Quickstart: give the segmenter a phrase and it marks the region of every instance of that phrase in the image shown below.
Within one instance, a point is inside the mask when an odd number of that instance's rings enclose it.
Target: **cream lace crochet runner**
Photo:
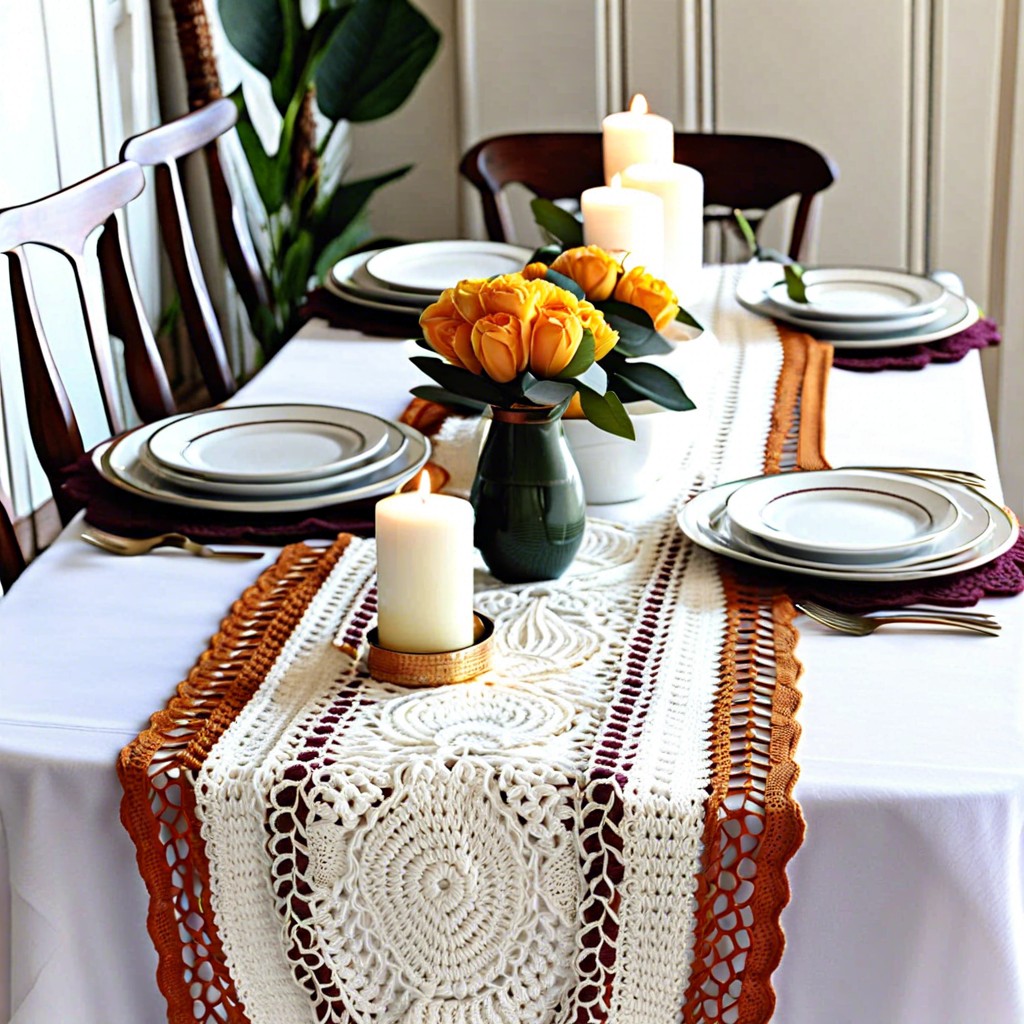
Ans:
[[[476,604],[497,621],[498,667],[487,677],[466,685],[416,691],[371,680],[358,653],[375,613],[373,541],[353,540],[337,548],[296,619],[280,630],[245,699],[205,741],[192,740],[173,786],[148,776],[189,828],[201,822],[203,858],[184,857],[172,887],[194,1019],[279,1024],[334,1021],[475,1024],[608,1021],[612,1024],[657,1024],[685,1020],[738,1022],[750,941],[760,927],[741,897],[753,878],[763,804],[730,795],[729,730],[746,727],[723,701],[721,658],[737,628],[735,589],[710,555],[685,541],[675,523],[676,508],[697,488],[763,471],[784,353],[776,329],[734,307],[732,269],[722,274],[713,312],[722,343],[710,428],[678,468],[641,503],[631,522],[590,521],[583,551],[566,578],[510,587],[479,573]],[[767,746],[741,769],[763,783],[769,765]],[[752,711],[761,670],[752,671],[749,717],[770,732],[770,713]],[[717,828],[728,828],[730,798],[738,829],[719,843]],[[161,967],[161,986],[167,991],[179,962]],[[749,632],[773,638],[754,610]],[[708,818],[709,792],[720,792],[722,808]]]

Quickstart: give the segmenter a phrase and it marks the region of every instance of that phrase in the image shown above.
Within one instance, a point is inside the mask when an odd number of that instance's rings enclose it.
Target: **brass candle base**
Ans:
[[[492,665],[494,621],[480,612],[474,612],[474,642],[468,647],[456,651],[432,653],[411,653],[395,651],[379,646],[377,627],[372,628],[367,635],[369,648],[368,665],[370,675],[377,680],[397,683],[412,687],[428,687],[468,681],[488,671]]]

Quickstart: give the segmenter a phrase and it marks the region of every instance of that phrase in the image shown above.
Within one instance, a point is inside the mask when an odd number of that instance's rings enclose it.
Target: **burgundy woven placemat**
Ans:
[[[1002,339],[995,321],[983,318],[965,330],[942,340],[924,344],[891,349],[836,349],[833,359],[833,367],[862,372],[875,372],[883,370],[919,370],[932,363],[948,363],[960,361],[969,351],[998,345]]]
[[[86,509],[86,521],[97,528],[127,536],[141,536],[169,532],[182,532],[195,539],[207,542],[239,542],[280,544],[287,541],[320,538],[332,539],[341,531],[366,536],[373,533],[376,498],[291,513],[250,513],[243,518],[239,514],[172,505],[139,497],[118,488],[102,479],[86,454],[67,470],[62,490]]]

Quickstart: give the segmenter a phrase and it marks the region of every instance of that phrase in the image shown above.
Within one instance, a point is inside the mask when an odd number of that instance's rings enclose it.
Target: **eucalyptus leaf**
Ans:
[[[679,411],[693,410],[695,406],[676,377],[661,367],[649,363],[637,362],[625,362],[615,371],[610,388],[618,393],[617,381],[624,380],[634,391],[668,409]]]
[[[536,223],[546,232],[561,242],[564,250],[584,245],[582,225],[572,214],[558,206],[550,200],[538,197],[531,200],[530,204]]]
[[[573,382],[578,386],[587,388],[597,394],[602,395],[606,393],[608,386],[608,380],[607,373],[599,363],[594,362],[585,372],[573,378]]]
[[[464,396],[456,394],[444,388],[433,385],[421,385],[411,389],[411,393],[415,396],[423,399],[475,413],[479,413],[488,408],[487,403],[475,401]]]
[[[584,373],[595,362],[595,340],[592,331],[585,329],[579,346],[571,361],[558,375],[559,378],[572,378],[577,377]]]
[[[576,298],[581,300],[585,299],[585,292],[576,282],[567,276],[553,270],[549,267],[544,278],[551,283],[572,293]]]
[[[549,406],[557,406],[570,400],[577,390],[575,386],[566,382],[554,380],[539,380],[528,387],[524,387],[524,396],[535,404]]]
[[[506,395],[497,384],[464,368],[454,366],[438,359],[425,356],[413,356],[411,361],[445,389],[467,398],[490,405],[503,405],[506,399]]]
[[[218,11],[225,34],[233,47],[249,63],[269,79],[273,78],[279,66],[284,44],[284,26],[285,16],[281,5],[290,0],[219,0]]]
[[[581,405],[586,418],[596,426],[614,435],[635,441],[635,431],[631,421],[619,398],[611,391],[601,395],[588,389],[580,389]]]
[[[437,51],[441,37],[433,25],[405,0],[356,0],[331,35],[314,76],[318,106],[329,120],[368,121],[389,115],[406,100]]]
[[[783,268],[788,298],[795,302],[805,304],[809,303],[803,278],[803,269],[798,263],[788,263]]]

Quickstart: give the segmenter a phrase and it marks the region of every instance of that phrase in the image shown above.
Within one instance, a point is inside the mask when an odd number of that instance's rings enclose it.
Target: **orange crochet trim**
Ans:
[[[136,846],[138,866],[150,896],[147,925],[158,954],[157,983],[167,1002],[170,1024],[195,1024],[199,1020],[248,1024],[224,961],[216,931],[205,922],[203,908],[209,906],[209,884],[204,845],[198,825],[189,773],[200,767],[216,741],[260,685],[311,600],[351,540],[343,534],[330,549],[315,550],[300,544],[289,546],[232,607],[209,646],[165,708],[152,716],[149,728],[123,750],[116,768],[124,791],[120,817]],[[203,1006],[202,1018],[194,1011]]]

